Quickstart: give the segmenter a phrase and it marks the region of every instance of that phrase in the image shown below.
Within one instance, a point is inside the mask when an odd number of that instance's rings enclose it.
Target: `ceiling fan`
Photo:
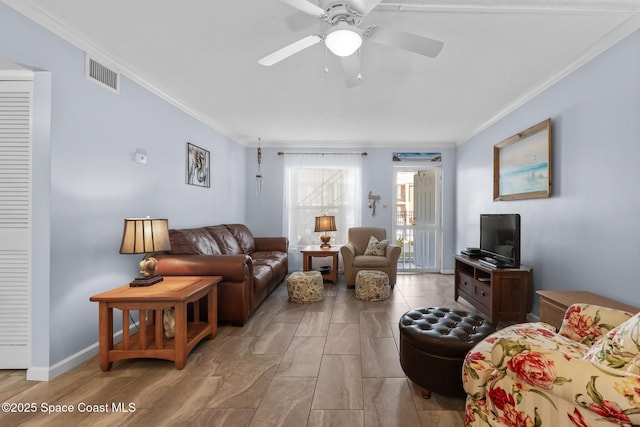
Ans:
[[[348,87],[358,86],[361,80],[359,55],[354,55],[360,48],[364,40],[402,49],[426,56],[433,57],[437,56],[445,43],[440,41],[375,25],[364,28],[358,27],[364,18],[383,0],[339,0],[329,2],[324,9],[317,5],[306,0],[279,0],[286,4],[326,22],[330,27],[322,34],[316,34],[307,36],[280,49],[258,60],[259,65],[271,66],[289,57],[322,41],[331,52],[340,57],[345,74]]]

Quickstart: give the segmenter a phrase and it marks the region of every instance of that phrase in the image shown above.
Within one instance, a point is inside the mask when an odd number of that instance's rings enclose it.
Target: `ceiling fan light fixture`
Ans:
[[[362,35],[348,25],[341,25],[339,24],[335,26],[325,35],[324,40],[326,47],[334,54],[341,57],[346,57],[352,55],[359,49],[362,44]]]

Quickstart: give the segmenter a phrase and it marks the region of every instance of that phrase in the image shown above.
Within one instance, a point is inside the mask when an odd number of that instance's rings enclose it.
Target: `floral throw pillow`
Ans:
[[[595,305],[578,303],[570,306],[565,313],[559,334],[573,340],[589,346],[593,345],[597,339],[606,334],[616,326],[628,320],[632,315],[629,313]]]
[[[638,367],[633,367],[637,362],[637,357],[640,352],[640,313],[638,313],[603,336],[588,350],[583,359],[596,363],[602,364],[615,369],[625,369],[629,368],[631,372]]]
[[[365,255],[384,256],[386,248],[388,244],[388,240],[379,241],[373,236],[371,236],[364,254]]]

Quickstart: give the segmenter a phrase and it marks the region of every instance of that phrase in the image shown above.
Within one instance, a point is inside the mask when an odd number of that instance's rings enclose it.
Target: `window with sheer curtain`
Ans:
[[[320,244],[320,233],[314,231],[316,216],[329,215],[335,216],[337,232],[327,232],[331,237],[331,245],[339,246],[347,242],[347,228],[360,225],[361,211],[361,156],[354,154],[308,154],[285,154],[284,227],[290,242],[290,262],[294,268],[300,261],[300,249],[306,246]]]

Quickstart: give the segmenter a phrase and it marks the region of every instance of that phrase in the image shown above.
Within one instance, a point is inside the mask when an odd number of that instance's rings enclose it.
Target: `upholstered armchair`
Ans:
[[[463,385],[467,394],[465,426],[563,426],[640,425],[640,313],[635,315],[610,308],[584,304],[574,304],[567,309],[560,331],[556,332],[554,327],[542,322],[512,325],[491,334],[473,348],[466,356],[462,371]]]
[[[386,229],[377,227],[355,227],[348,230],[348,243],[341,247],[340,251],[343,259],[345,277],[347,286],[354,286],[357,273],[362,270],[373,270],[385,272],[389,278],[389,284],[393,287],[396,281],[397,265],[401,250],[399,246],[391,244],[386,241]],[[369,246],[372,236],[376,242]]]

